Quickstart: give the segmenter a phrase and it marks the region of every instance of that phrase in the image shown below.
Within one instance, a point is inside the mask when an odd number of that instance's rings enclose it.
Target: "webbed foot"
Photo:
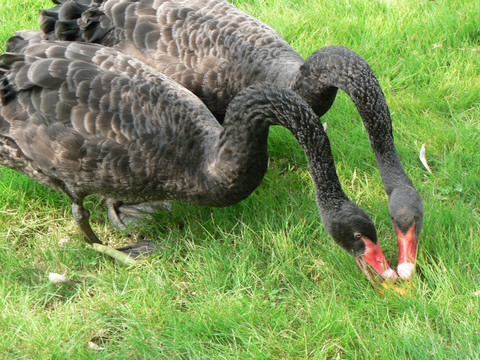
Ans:
[[[142,257],[146,257],[151,255],[155,252],[158,252],[162,250],[162,248],[155,244],[147,241],[140,241],[135,243],[116,248],[116,250],[120,251],[126,254],[135,259]]]
[[[151,218],[152,214],[160,211],[161,210],[171,210],[171,203],[167,201],[163,202],[130,203],[126,203],[108,198],[107,197],[106,202],[108,210],[108,216],[115,228],[121,230],[130,225],[137,224],[147,219]]]
[[[163,250],[159,246],[147,241],[141,241],[115,249],[111,247],[102,244],[92,229],[89,222],[90,215],[89,211],[84,208],[82,204],[82,200],[72,203],[72,210],[73,216],[80,229],[85,236],[85,238],[92,246],[95,250],[110,256],[122,264],[126,264],[131,265],[135,263],[135,259],[153,254],[155,252]]]
[[[123,265],[132,265],[136,264],[136,260],[140,257],[148,256],[154,253],[154,252],[161,251],[161,248],[154,244],[146,241],[142,241],[136,243],[124,246],[116,249],[102,244],[96,243],[92,244],[93,249],[101,253],[109,256],[114,259],[119,263]]]

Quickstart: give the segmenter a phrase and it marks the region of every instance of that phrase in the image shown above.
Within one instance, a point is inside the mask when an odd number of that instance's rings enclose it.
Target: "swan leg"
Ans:
[[[89,222],[90,212],[81,205],[73,202],[72,206],[72,210],[73,216],[77,224],[82,232],[86,237],[86,241],[92,244],[96,243],[98,244],[102,244],[92,229]],[[144,241],[139,242],[120,247],[115,249],[134,258],[151,255],[154,251],[158,251],[161,249],[158,246],[150,242]]]
[[[171,204],[168,202],[159,202],[137,203],[126,203],[107,198],[106,201],[108,212],[108,216],[115,228],[122,230],[129,225],[137,224],[146,219],[151,218],[151,215],[161,210],[170,210]]]
[[[72,210],[73,216],[77,224],[82,232],[86,237],[86,241],[91,244],[95,243],[102,244],[102,243],[98,238],[92,229],[89,222],[90,212],[84,208],[82,204],[72,203]]]

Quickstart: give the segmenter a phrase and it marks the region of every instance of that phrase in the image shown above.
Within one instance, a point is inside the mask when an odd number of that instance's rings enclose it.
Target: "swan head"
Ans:
[[[350,254],[355,257],[357,263],[369,280],[374,281],[374,272],[378,273],[382,278],[393,280],[397,277],[395,271],[391,269],[383,253],[379,244],[375,227],[370,217],[360,208],[352,202],[345,202],[333,218],[324,219],[325,227],[334,240]]]
[[[397,271],[399,276],[404,279],[408,279],[413,275],[415,268],[415,263],[417,248],[419,234],[423,224],[423,207],[421,198],[417,191],[411,186],[396,187],[389,196],[389,212],[397,237],[399,249],[399,258]]]

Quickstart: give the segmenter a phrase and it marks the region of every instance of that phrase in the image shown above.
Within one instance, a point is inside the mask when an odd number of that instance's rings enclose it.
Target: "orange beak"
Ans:
[[[417,247],[417,243],[415,233],[415,224],[404,234],[397,226],[396,230],[395,228],[397,236],[399,249],[398,274],[402,279],[409,279],[413,274],[415,270],[415,263]]]
[[[385,279],[389,279],[394,281],[397,277],[395,271],[391,269],[379,245],[375,244],[368,238],[363,238],[364,243],[366,248],[364,254],[360,256],[356,257],[357,263],[370,281],[374,281],[373,275],[371,269],[375,270],[381,277]]]

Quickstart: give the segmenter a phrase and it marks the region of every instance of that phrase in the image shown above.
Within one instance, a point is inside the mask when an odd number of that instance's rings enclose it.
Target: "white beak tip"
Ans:
[[[383,276],[385,279],[389,279],[396,280],[397,276],[397,275],[394,270],[390,269],[387,269],[383,274]]]
[[[399,277],[406,280],[408,279],[412,276],[415,270],[415,264],[411,263],[403,263],[398,266],[397,270]]]

